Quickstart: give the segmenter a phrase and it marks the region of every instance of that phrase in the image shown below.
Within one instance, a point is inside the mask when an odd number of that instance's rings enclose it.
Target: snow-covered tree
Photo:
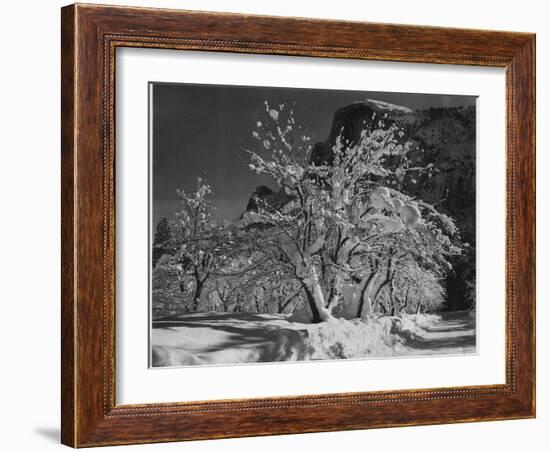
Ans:
[[[152,266],[155,267],[157,262],[163,255],[172,251],[172,233],[170,227],[168,218],[162,217],[159,221],[157,225],[155,234],[153,242],[152,259]]]
[[[246,242],[256,255],[290,275],[299,283],[307,301],[312,321],[317,322],[329,320],[335,307],[342,302],[358,304],[356,316],[368,317],[377,297],[386,286],[394,287],[404,261],[415,261],[418,267],[437,274],[449,270],[447,255],[460,252],[449,236],[456,236],[457,231],[452,219],[440,213],[431,205],[412,198],[398,189],[404,179],[431,168],[411,167],[407,157],[411,144],[405,141],[398,126],[380,121],[377,127],[364,130],[358,143],[350,144],[337,140],[331,151],[334,157],[330,165],[315,165],[311,163],[311,140],[296,122],[293,111],[283,104],[273,108],[265,103],[265,120],[259,121],[252,135],[258,140],[259,150],[248,150],[250,158],[249,169],[260,175],[269,176],[280,189],[278,199],[256,196],[255,211],[246,213],[247,229]],[[345,283],[352,283],[356,292],[351,297],[342,295]]]
[[[212,192],[211,188],[204,178],[198,177],[196,187],[193,191],[189,192],[182,190],[176,190],[180,201],[180,209],[176,214],[177,219],[173,233],[177,249],[174,258],[178,276],[180,291],[185,293],[189,288],[189,283],[191,280],[192,292],[192,310],[196,311],[199,307],[201,296],[208,280],[212,277],[213,272],[223,266],[226,258],[225,246],[219,235],[220,227],[214,219],[213,214],[213,207],[209,199]]]

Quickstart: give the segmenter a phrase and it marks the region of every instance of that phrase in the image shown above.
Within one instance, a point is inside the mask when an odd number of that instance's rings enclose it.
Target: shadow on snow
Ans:
[[[303,340],[309,336],[309,332],[305,329],[290,329],[273,323],[275,316],[262,315],[253,313],[221,313],[217,314],[207,313],[193,313],[163,317],[154,321],[151,328],[165,330],[176,331],[180,328],[203,329],[224,333],[225,340],[209,346],[205,346],[198,350],[201,354],[216,352],[230,348],[253,349],[259,351],[258,362],[269,362],[274,360],[274,354],[278,355],[277,360],[286,361],[292,356],[298,359],[303,359],[307,351]],[[289,322],[286,318],[281,315],[280,322]]]

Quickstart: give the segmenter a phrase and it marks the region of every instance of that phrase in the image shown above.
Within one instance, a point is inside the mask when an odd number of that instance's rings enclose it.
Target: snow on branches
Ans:
[[[294,277],[303,285],[313,321],[327,320],[336,306],[348,302],[342,294],[342,285],[351,284],[361,288],[361,304],[370,312],[384,288],[414,284],[413,280],[404,277],[406,267],[436,278],[449,270],[448,255],[460,252],[456,227],[451,219],[423,201],[415,199],[400,190],[406,179],[433,168],[412,166],[408,156],[411,146],[397,125],[380,123],[371,131],[363,130],[359,142],[353,145],[346,144],[339,136],[331,149],[333,156],[331,165],[315,165],[311,163],[312,141],[297,128],[292,110],[281,105],[275,110],[266,103],[266,119],[258,122],[253,134],[259,144],[257,150],[247,150],[250,157],[249,169],[269,177],[292,200],[280,207],[259,199],[255,220],[269,227],[248,238],[259,243],[258,249],[278,249],[280,265],[293,270]],[[401,304],[394,299],[392,310],[397,310]],[[394,298],[395,289],[386,298]]]
[[[273,106],[265,102],[263,116],[256,121],[252,134],[255,145],[247,150],[249,171],[270,179],[276,191],[266,188],[257,192],[239,221],[222,224],[215,221],[210,200],[212,189],[203,178],[198,178],[196,188],[192,192],[177,191],[181,204],[173,234],[178,249],[174,256],[181,280],[193,282],[192,309],[197,310],[204,299],[209,301],[211,307],[227,310],[253,309],[257,312],[287,312],[299,307],[311,322],[331,321],[334,315],[367,319],[374,313],[397,315],[401,312],[437,308],[445,299],[441,280],[452,268],[448,257],[461,253],[462,246],[455,222],[434,206],[408,194],[406,189],[423,174],[431,175],[436,169],[430,164],[422,166],[412,162],[413,144],[407,140],[399,125],[380,119],[374,127],[364,128],[357,143],[349,143],[340,136],[327,145],[331,155],[330,163],[314,163],[312,139],[304,126],[297,121],[292,108],[285,104]]]

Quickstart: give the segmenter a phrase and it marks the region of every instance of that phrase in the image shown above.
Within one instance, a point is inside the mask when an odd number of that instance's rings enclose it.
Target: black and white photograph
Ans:
[[[151,367],[246,364],[275,362],[477,354],[476,291],[476,96],[150,82],[149,217],[149,354]]]

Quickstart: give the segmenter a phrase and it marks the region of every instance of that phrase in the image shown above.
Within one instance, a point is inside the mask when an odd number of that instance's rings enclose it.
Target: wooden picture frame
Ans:
[[[62,443],[75,447],[157,442],[463,422],[528,418],[535,417],[535,34],[227,14],[75,4],[62,8],[62,347],[61,351],[62,399]],[[502,67],[506,70],[506,383],[500,385],[334,394],[309,396],[135,405],[115,404],[115,122],[115,50],[119,47],[137,47],[303,56]]]

